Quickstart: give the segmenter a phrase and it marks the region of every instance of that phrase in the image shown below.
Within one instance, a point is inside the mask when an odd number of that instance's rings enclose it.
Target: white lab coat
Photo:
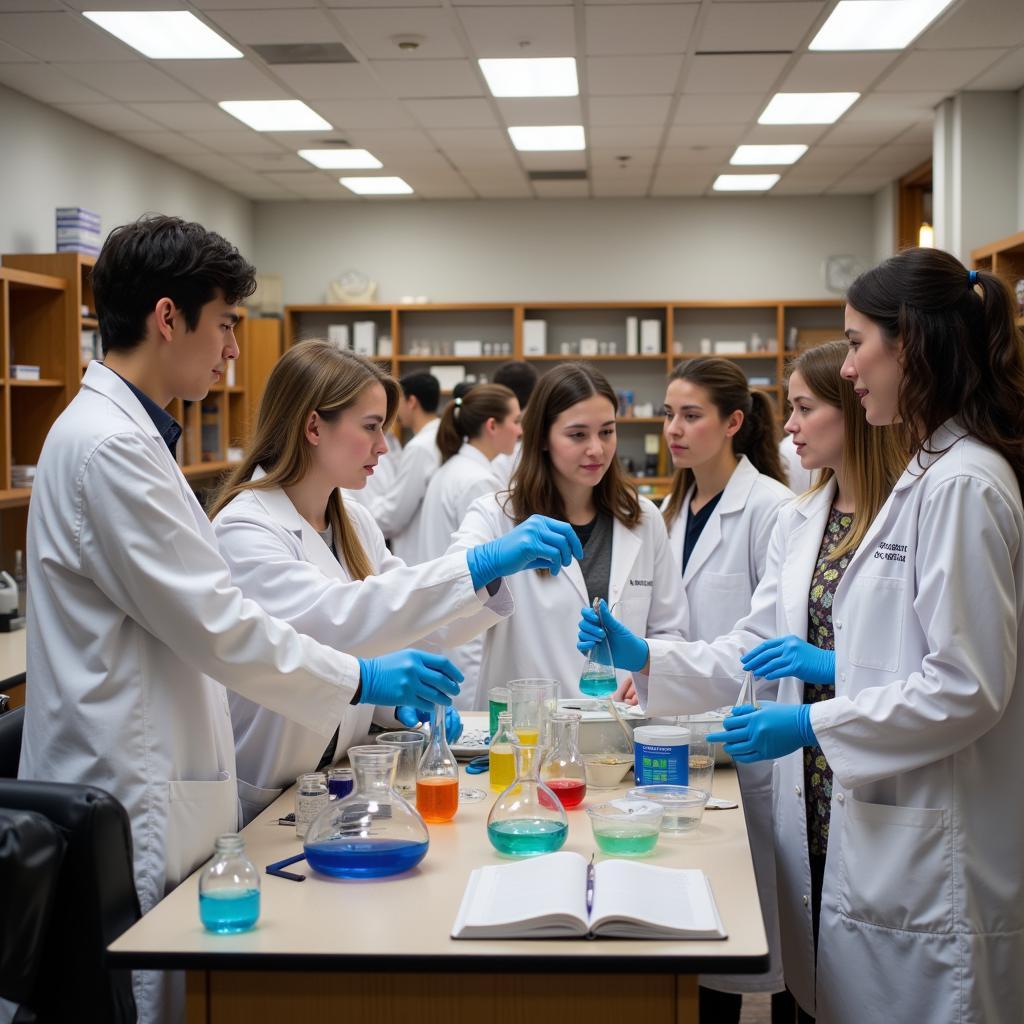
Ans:
[[[387,550],[382,533],[365,507],[346,503],[348,514],[370,559],[374,575],[356,582],[312,526],[299,514],[283,489],[274,488],[241,492],[214,518],[214,530],[236,586],[268,611],[321,642],[359,657],[372,657],[413,645],[430,634],[427,646],[464,643],[512,612],[511,594],[504,582],[493,597],[484,590],[474,591],[465,555],[452,555],[411,568]],[[230,696],[243,814],[247,822],[277,797],[301,772],[314,770],[326,746],[322,736],[234,693]],[[372,704],[349,707],[334,725],[340,728],[335,757],[341,760],[349,746],[365,741],[374,711]],[[392,709],[378,709],[378,723],[396,725]],[[253,479],[266,476],[258,467]]]
[[[346,500],[371,508],[374,502],[382,500],[392,491],[398,478],[401,456],[403,449],[401,441],[391,432],[385,434],[385,440],[389,450],[381,455],[372,475],[368,477],[364,487],[360,489],[347,489],[343,491]]]
[[[1024,817],[1018,811],[1017,787],[1024,774],[1024,664],[1024,515],[1018,483],[1004,459],[971,438],[959,438],[951,423],[925,445],[945,454],[911,463],[873,523],[841,580],[833,606],[836,646],[836,698],[811,707],[811,724],[834,773],[830,832],[821,915],[819,955],[815,977],[805,825],[801,752],[777,760],[774,798],[786,981],[802,1005],[824,1024],[881,1020],[906,1021],[1019,1022],[1024,1016]],[[808,580],[796,558],[784,566],[777,632],[806,632]],[[680,691],[693,671],[663,644],[654,643],[649,693]],[[827,491],[805,506],[791,538],[793,550],[819,545],[831,497]],[[783,679],[778,699],[795,703],[803,698],[799,680]],[[785,509],[772,542],[784,530]]]
[[[422,550],[420,539],[422,506],[429,482],[440,465],[440,452],[436,443],[439,420],[433,419],[420,429],[407,443],[401,451],[393,485],[381,493],[375,493],[366,504],[385,537],[389,539],[392,551],[408,565],[415,565],[435,556]]]
[[[52,426],[40,456],[29,515],[28,692],[19,778],[95,784],[123,803],[131,821],[136,886],[145,912],[209,856],[217,835],[239,826],[234,751],[227,695],[221,683],[295,719],[327,740],[359,683],[356,659],[322,646],[262,612],[233,586],[206,516],[146,411],[120,377],[93,361],[78,394]],[[135,989],[142,1021],[158,1020],[160,1014],[156,975],[146,972],[147,987]]]
[[[764,574],[769,540],[781,506],[794,497],[788,487],[761,473],[742,455],[719,501],[699,537],[682,578],[689,609],[689,638],[709,642],[731,631],[750,611],[752,595]],[[732,992],[781,991],[783,987],[772,819],[772,763],[737,764],[737,768],[759,894],[772,963],[765,974],[703,977],[701,983],[715,989]],[[681,568],[686,528],[695,485],[686,493],[681,510],[669,528],[669,540],[676,566]]]
[[[484,637],[477,708],[486,707],[488,688],[507,684],[510,679],[536,677],[559,680],[559,697],[580,697],[579,682],[585,659],[576,647],[576,628],[582,608],[590,604],[580,564],[575,560],[555,577],[529,569],[507,580],[515,600],[517,614],[490,629]],[[667,533],[659,511],[648,499],[641,497],[642,518],[633,529],[614,521],[608,599],[610,605],[618,604],[615,615],[640,635],[680,640],[687,633],[687,605],[680,574],[670,555]],[[475,500],[448,550],[457,551],[504,536],[516,525],[504,509],[504,494],[494,494]]]
[[[521,439],[516,442],[514,450],[511,454],[500,454],[495,457],[491,464],[493,472],[500,482],[499,490],[506,490],[510,485],[512,476],[521,459],[522,445]]]

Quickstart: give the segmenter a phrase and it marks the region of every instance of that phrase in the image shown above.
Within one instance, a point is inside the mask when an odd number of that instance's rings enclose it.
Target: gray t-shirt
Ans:
[[[613,525],[611,516],[601,513],[590,523],[581,526],[573,525],[573,529],[577,533],[584,550],[584,556],[580,564],[588,594],[588,601],[592,605],[596,596],[607,600],[611,566]]]

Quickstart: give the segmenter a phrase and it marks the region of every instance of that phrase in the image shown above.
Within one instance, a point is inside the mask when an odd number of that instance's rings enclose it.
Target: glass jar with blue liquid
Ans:
[[[203,870],[199,880],[199,909],[201,922],[207,930],[221,934],[243,933],[256,925],[260,914],[260,879],[257,869],[245,853],[244,840],[239,834],[230,833],[217,838],[213,857]]]

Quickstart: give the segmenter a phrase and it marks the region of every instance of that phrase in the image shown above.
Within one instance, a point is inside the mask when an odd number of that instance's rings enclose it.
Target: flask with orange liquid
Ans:
[[[416,780],[416,808],[427,823],[443,823],[451,820],[457,812],[459,800],[459,775],[457,762],[447,742],[445,724],[445,708],[441,705],[434,705],[430,737],[418,764]]]

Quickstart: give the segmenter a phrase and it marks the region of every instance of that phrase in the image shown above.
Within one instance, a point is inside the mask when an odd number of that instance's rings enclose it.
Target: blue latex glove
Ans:
[[[578,650],[586,654],[601,640],[607,638],[615,668],[638,672],[645,667],[649,659],[649,647],[646,641],[632,633],[628,628],[612,616],[604,599],[600,599],[599,613],[588,607],[582,609],[582,616],[578,626]]]
[[[459,693],[463,675],[447,658],[437,654],[410,649],[397,651],[377,658],[359,659],[361,688],[358,703],[392,707],[409,705],[430,711],[435,703],[449,707],[452,703],[451,697]]]
[[[749,705],[733,708],[732,714],[723,721],[725,731],[707,735],[708,742],[725,744],[724,750],[736,761],[746,763],[781,757],[803,747],[816,745],[817,741],[810,723],[810,704],[781,704],[764,701],[759,709]]]
[[[758,677],[771,680],[792,676],[809,683],[820,685],[834,685],[835,675],[835,652],[823,650],[793,635],[766,640],[741,658],[743,668]]]
[[[578,537],[570,524],[540,515],[533,515],[500,538],[477,546],[466,552],[474,587],[478,590],[498,579],[526,569],[547,569],[555,576],[562,567],[570,565],[573,559],[582,560],[583,550]]]
[[[410,706],[396,707],[396,719],[408,728],[413,729],[422,723],[431,722],[432,712]],[[446,737],[449,743],[456,742],[463,732],[463,724],[458,710],[453,707],[447,707],[445,713],[445,727]]]

